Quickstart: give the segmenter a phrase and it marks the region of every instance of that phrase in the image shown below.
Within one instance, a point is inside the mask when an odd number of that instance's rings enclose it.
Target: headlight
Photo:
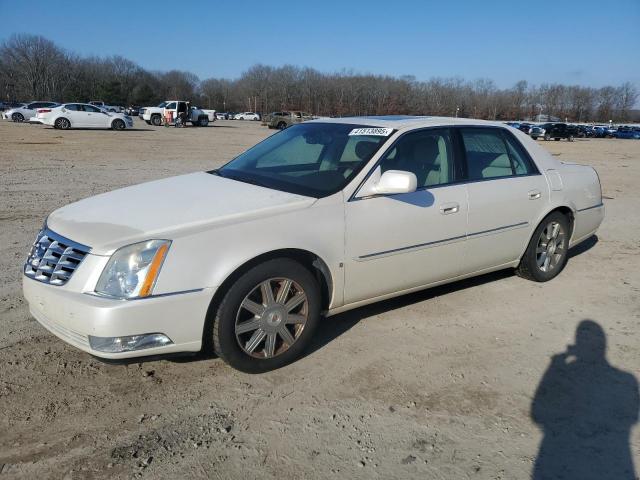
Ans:
[[[96,285],[95,292],[102,295],[122,299],[128,299],[146,297],[152,294],[153,288],[171,243],[169,240],[150,240],[120,248],[112,255],[104,269]]]

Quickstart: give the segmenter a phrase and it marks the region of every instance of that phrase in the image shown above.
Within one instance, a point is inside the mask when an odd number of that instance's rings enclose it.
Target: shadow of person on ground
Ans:
[[[606,359],[606,336],[601,326],[592,320],[584,320],[577,327],[575,345],[570,345],[565,352],[554,355],[536,391],[531,408],[531,418],[543,429],[544,434],[532,474],[534,480],[566,479],[571,480],[636,480],[631,450],[630,439],[631,428],[638,421],[639,398],[637,381],[633,375],[613,367]]]

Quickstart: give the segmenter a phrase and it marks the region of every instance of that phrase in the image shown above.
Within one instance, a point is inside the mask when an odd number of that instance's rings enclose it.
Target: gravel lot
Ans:
[[[0,478],[335,478],[520,479],[530,477],[543,435],[542,426],[531,419],[533,397],[554,355],[565,352],[582,320],[594,320],[605,330],[609,364],[637,376],[640,369],[640,272],[640,142],[629,140],[584,140],[541,143],[561,159],[594,165],[602,178],[607,216],[596,240],[574,250],[566,270],[546,285],[525,281],[506,271],[387,301],[325,320],[311,352],[295,364],[268,374],[249,376],[228,368],[219,359],[200,357],[110,365],[64,344],[31,319],[21,293],[21,267],[27,251],[46,214],[64,204],[125,185],[215,167],[272,133],[255,122],[221,121],[208,128],[158,129],[138,121],[136,131],[66,131],[6,122],[0,122],[0,272],[0,436]],[[616,407],[622,404],[637,414],[637,392],[600,375],[604,364],[595,362],[550,383],[544,390],[553,399],[540,408],[566,433],[562,455],[568,464],[582,463],[596,469],[621,463],[620,446],[628,445],[640,469],[640,429],[624,435],[633,419],[618,417]],[[563,411],[558,398],[569,381],[576,396]]]

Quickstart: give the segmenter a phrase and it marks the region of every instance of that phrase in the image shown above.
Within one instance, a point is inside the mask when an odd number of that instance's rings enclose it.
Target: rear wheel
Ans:
[[[231,286],[222,299],[211,324],[211,331],[204,333],[212,337],[214,351],[231,366],[246,373],[259,373],[279,368],[298,358],[312,338],[320,317],[321,299],[319,287],[313,275],[302,265],[292,259],[282,258],[267,261],[246,272]]]
[[[277,128],[281,130],[283,130],[287,128],[287,124],[284,122],[280,122],[277,124]]]
[[[551,212],[540,224],[535,231],[517,269],[517,273],[524,278],[539,282],[544,282],[550,280],[559,274],[567,263],[570,233],[569,228],[569,222],[566,216],[559,212]]]
[[[201,117],[199,121],[199,126],[203,127],[207,127],[209,123],[209,121],[208,117]]]
[[[151,121],[152,125],[157,126],[161,126],[162,122],[162,119],[160,115],[159,114],[155,114],[151,116]]]
[[[120,119],[116,119],[112,122],[111,127],[114,130],[124,130],[126,126],[124,122]]]
[[[60,129],[64,129],[62,130],[69,129],[71,126],[69,120],[65,118],[59,118],[54,122],[54,127]]]
[[[24,117],[22,113],[17,112],[12,115],[12,120],[15,122],[20,123],[24,122]]]

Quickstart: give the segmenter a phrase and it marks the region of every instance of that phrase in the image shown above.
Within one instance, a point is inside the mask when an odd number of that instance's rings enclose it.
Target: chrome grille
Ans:
[[[24,266],[24,274],[29,277],[41,282],[59,286],[65,284],[90,250],[90,247],[74,242],[48,229],[43,229],[38,235],[32,247]]]

